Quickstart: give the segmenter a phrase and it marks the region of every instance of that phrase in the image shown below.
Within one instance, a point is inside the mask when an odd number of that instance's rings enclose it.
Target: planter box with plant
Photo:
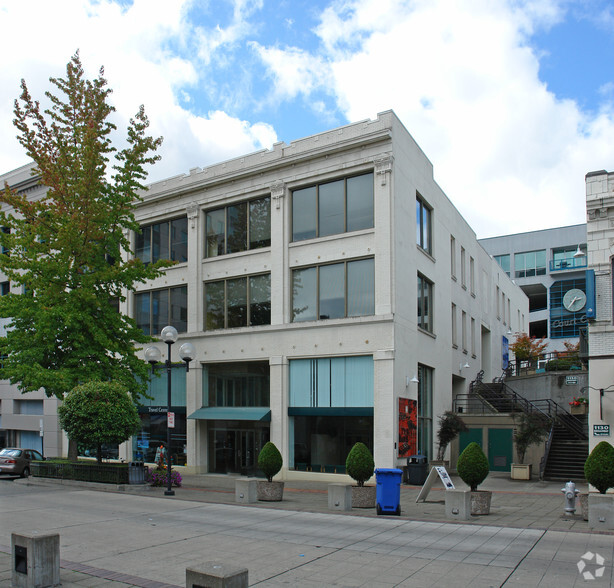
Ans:
[[[283,497],[284,482],[280,481],[273,481],[272,478],[281,470],[283,463],[282,457],[278,449],[273,443],[269,441],[263,447],[258,456],[258,467],[263,472],[267,479],[266,481],[258,480],[257,487],[257,499],[260,501],[281,501]]]
[[[489,471],[489,465],[488,460],[481,448],[477,443],[471,442],[463,451],[459,457],[457,465],[457,472],[465,484],[471,488],[471,515],[484,515],[490,513],[490,507],[492,492],[488,491],[477,491],[478,487],[488,475]]]
[[[519,418],[519,424],[514,435],[514,440],[518,457],[520,463],[511,463],[511,479],[530,480],[532,472],[532,464],[524,464],[526,453],[529,447],[543,442],[547,434],[547,419],[542,415],[535,413],[522,414]]]
[[[376,486],[364,486],[365,482],[373,476],[375,466],[372,454],[365,444],[361,442],[357,442],[350,451],[346,460],[346,471],[349,476],[356,481],[357,485],[352,487],[352,507],[357,508],[375,508],[376,498]]]
[[[438,417],[439,423],[439,428],[437,434],[438,444],[437,461],[441,465],[445,465],[444,460],[445,453],[448,446],[460,433],[468,430],[466,425],[462,419],[455,413],[451,411],[445,411],[442,415]]]
[[[602,441],[593,448],[585,463],[584,469],[586,480],[598,490],[599,494],[589,492],[588,501],[588,519],[590,528],[614,529],[614,494],[606,494],[608,489],[614,487],[614,447],[606,441]]]
[[[577,397],[579,398],[574,397],[574,399],[569,403],[570,409],[570,413],[573,415],[582,415],[587,414],[588,410],[588,399],[584,397]]]

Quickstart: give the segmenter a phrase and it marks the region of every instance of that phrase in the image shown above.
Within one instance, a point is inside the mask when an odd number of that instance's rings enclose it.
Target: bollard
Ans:
[[[248,570],[245,568],[240,568],[219,562],[214,561],[204,563],[200,568],[186,568],[186,588],[248,588]]]
[[[43,588],[55,586],[60,586],[60,543],[59,534],[55,533],[49,534],[39,534],[11,533],[12,569],[12,586],[16,588]]]
[[[574,482],[570,481],[565,484],[565,487],[561,489],[565,496],[566,504],[565,508],[565,512],[569,514],[575,514],[576,508],[576,497],[579,493],[575,486]]]

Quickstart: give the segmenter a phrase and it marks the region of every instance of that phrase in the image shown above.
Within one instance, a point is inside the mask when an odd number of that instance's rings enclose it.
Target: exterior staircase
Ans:
[[[540,465],[540,478],[550,480],[573,481],[577,482],[584,480],[584,463],[588,455],[587,416],[573,416],[567,410],[551,399],[543,399],[530,401],[516,393],[501,379],[491,383],[481,381],[484,372],[480,372],[476,378],[470,385],[469,395],[459,395],[455,400],[455,408],[456,412],[485,413],[515,413],[538,414],[544,418],[550,428],[546,449]]]

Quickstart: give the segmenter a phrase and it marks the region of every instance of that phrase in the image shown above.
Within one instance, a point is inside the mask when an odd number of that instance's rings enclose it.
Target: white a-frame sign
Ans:
[[[443,484],[446,490],[453,490],[455,487],[445,467],[443,466],[433,466],[415,502],[425,501],[435,481],[439,478]]]

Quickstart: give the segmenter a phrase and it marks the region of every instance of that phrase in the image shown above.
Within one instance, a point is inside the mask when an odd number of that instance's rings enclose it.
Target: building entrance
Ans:
[[[241,428],[235,428],[231,426],[211,428],[208,435],[209,471],[216,473],[238,473],[242,475],[255,476],[258,471],[257,461],[260,450],[269,439],[269,429],[258,426],[242,423]]]

